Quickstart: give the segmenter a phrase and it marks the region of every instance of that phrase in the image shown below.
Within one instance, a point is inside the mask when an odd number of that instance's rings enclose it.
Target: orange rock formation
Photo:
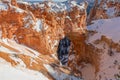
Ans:
[[[53,12],[49,12],[50,9],[45,1],[43,4],[45,4],[45,8],[43,9],[36,7],[36,9],[33,9],[32,6],[19,3],[17,4],[15,0],[12,0],[11,3],[11,5],[17,7],[15,8],[11,8],[9,5],[9,9],[6,11],[1,11],[0,16],[0,25],[1,23],[0,29],[1,27],[3,34],[2,32],[2,37],[5,38],[14,38],[17,42],[28,46],[44,54],[48,54],[56,52],[57,45],[57,40],[58,42],[61,36],[64,36],[64,33],[67,33],[72,31],[76,32],[76,31],[80,33],[84,33],[85,32],[86,20],[86,10],[80,10],[76,7],[72,7],[74,8],[69,12],[65,11],[57,13]],[[33,28],[36,22],[36,18],[42,20],[43,27],[40,33],[35,30],[33,30]],[[21,12],[16,12],[16,8],[19,8],[24,10],[24,12],[20,13]],[[27,17],[30,16],[26,21],[22,20]],[[29,24],[30,25],[26,28],[25,29],[25,24]],[[32,24],[30,20],[33,20],[33,22]],[[52,45],[56,44],[55,46]],[[48,27],[47,29],[45,28]]]

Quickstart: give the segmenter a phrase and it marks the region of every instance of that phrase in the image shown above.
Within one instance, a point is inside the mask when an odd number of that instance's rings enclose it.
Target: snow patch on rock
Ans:
[[[88,26],[87,29],[91,31],[96,31],[97,33],[90,37],[89,41],[91,42],[101,38],[102,34],[103,35],[113,40],[114,42],[119,43],[120,37],[118,37],[120,33],[120,25],[119,27],[120,21],[120,17],[116,17],[118,18],[106,19],[97,20],[93,22],[94,24]]]

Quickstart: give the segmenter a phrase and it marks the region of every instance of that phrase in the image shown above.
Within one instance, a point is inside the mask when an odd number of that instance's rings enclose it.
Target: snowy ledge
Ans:
[[[120,34],[120,17],[116,17],[118,18],[106,19],[104,19],[93,21],[93,24],[88,26],[87,25],[87,30],[90,31],[96,31],[97,33],[92,36],[91,35],[88,41],[91,42],[96,41],[96,40],[101,38],[102,35],[103,37],[103,35],[110,39],[112,39],[113,42],[118,43],[120,42],[120,36],[119,38]]]

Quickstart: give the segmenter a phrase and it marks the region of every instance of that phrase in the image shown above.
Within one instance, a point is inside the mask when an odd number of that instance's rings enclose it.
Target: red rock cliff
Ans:
[[[0,18],[1,18],[0,22],[1,26],[0,27],[3,33],[2,34],[2,38],[12,38],[18,42],[18,43],[23,44],[32,48],[44,54],[47,54],[54,53],[56,50],[58,42],[59,39],[65,35],[65,33],[72,32],[76,32],[76,31],[80,33],[85,33],[86,19],[86,2],[83,9],[82,7],[82,9],[76,6],[72,7],[70,11],[66,11],[66,10],[58,12],[52,11],[51,12],[51,7],[47,4],[51,4],[48,2],[44,2],[39,5],[44,5],[44,8],[36,4],[32,4],[32,5],[21,3],[17,3],[16,1],[12,0],[10,4],[9,1],[7,4],[8,10],[2,10],[0,14]],[[50,2],[53,4],[56,4],[52,2]],[[40,27],[41,24],[41,29]],[[4,4],[6,4],[5,2]],[[38,25],[39,23],[39,27]],[[38,30],[39,28],[39,32]]]

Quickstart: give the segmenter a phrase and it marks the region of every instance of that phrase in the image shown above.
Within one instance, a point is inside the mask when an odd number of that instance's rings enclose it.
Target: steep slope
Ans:
[[[86,11],[88,3],[86,2],[80,4],[81,0],[71,0],[64,2],[60,3],[56,3],[51,1],[39,2],[30,3],[26,2],[13,0],[9,1],[5,0],[6,1],[0,1],[0,63],[1,67],[0,68],[0,75],[4,70],[4,74],[0,78],[7,80],[8,78],[5,78],[8,70],[10,71],[8,74],[11,74],[9,78],[11,79],[16,79],[16,77],[12,77],[15,73],[16,76],[20,75],[25,78],[31,80],[34,78],[38,80],[40,79],[47,80],[81,80],[81,78],[84,80],[94,80],[119,79],[120,74],[119,73],[120,64],[119,63],[120,42],[119,33],[120,30],[119,25],[120,20],[119,15],[119,1],[116,0],[115,2],[108,0],[96,0],[95,4],[88,18],[88,23],[95,19],[96,21],[91,22],[94,24],[89,25],[86,32],[86,23],[87,13]],[[69,53],[67,57],[68,59],[68,66],[63,66],[59,65],[59,62],[56,56],[56,50],[58,46],[59,40],[63,38],[65,35],[71,40],[71,44]],[[93,1],[87,0],[90,4]],[[28,72],[33,74],[29,75],[28,76]],[[97,21],[96,19],[101,19]],[[117,17],[119,18],[112,18]]]
[[[50,80],[42,74],[42,73],[30,70],[23,68],[25,69],[22,68],[20,69],[12,67],[9,63],[4,60],[5,59],[0,58],[0,75],[1,73],[0,78],[3,80],[9,80],[7,79],[16,80],[22,80],[20,79],[25,80],[33,80],[37,79],[42,80]]]
[[[111,80],[109,79],[115,80],[119,79],[119,71],[120,63],[119,65],[120,59],[119,60],[120,54],[120,42],[119,44],[120,39],[119,36],[120,32],[119,34],[120,29],[119,25],[120,21],[120,17],[116,18],[108,19],[103,19],[92,22],[95,23],[89,26],[88,27],[89,32],[90,30],[89,37],[87,43],[91,43],[92,44],[96,47],[101,50],[99,54],[100,54],[100,64],[99,68],[100,68],[98,73],[96,75],[96,79],[99,80],[107,80],[105,79]]]
[[[1,64],[0,71],[0,78],[4,80],[10,79],[17,80],[15,79],[19,80],[18,79],[17,75],[18,77],[19,75],[22,76],[18,78],[21,80],[21,79],[24,80],[28,79],[32,80],[34,79],[41,80],[61,80],[65,79],[72,80],[70,79],[79,80],[81,79],[79,77],[75,77],[69,69],[58,65],[58,61],[57,60],[54,56],[55,55],[43,55],[25,46],[19,44],[14,41],[7,39],[2,39],[4,40],[0,40],[0,66]],[[4,74],[2,73],[3,71],[4,73]],[[10,76],[7,76],[8,75]]]

